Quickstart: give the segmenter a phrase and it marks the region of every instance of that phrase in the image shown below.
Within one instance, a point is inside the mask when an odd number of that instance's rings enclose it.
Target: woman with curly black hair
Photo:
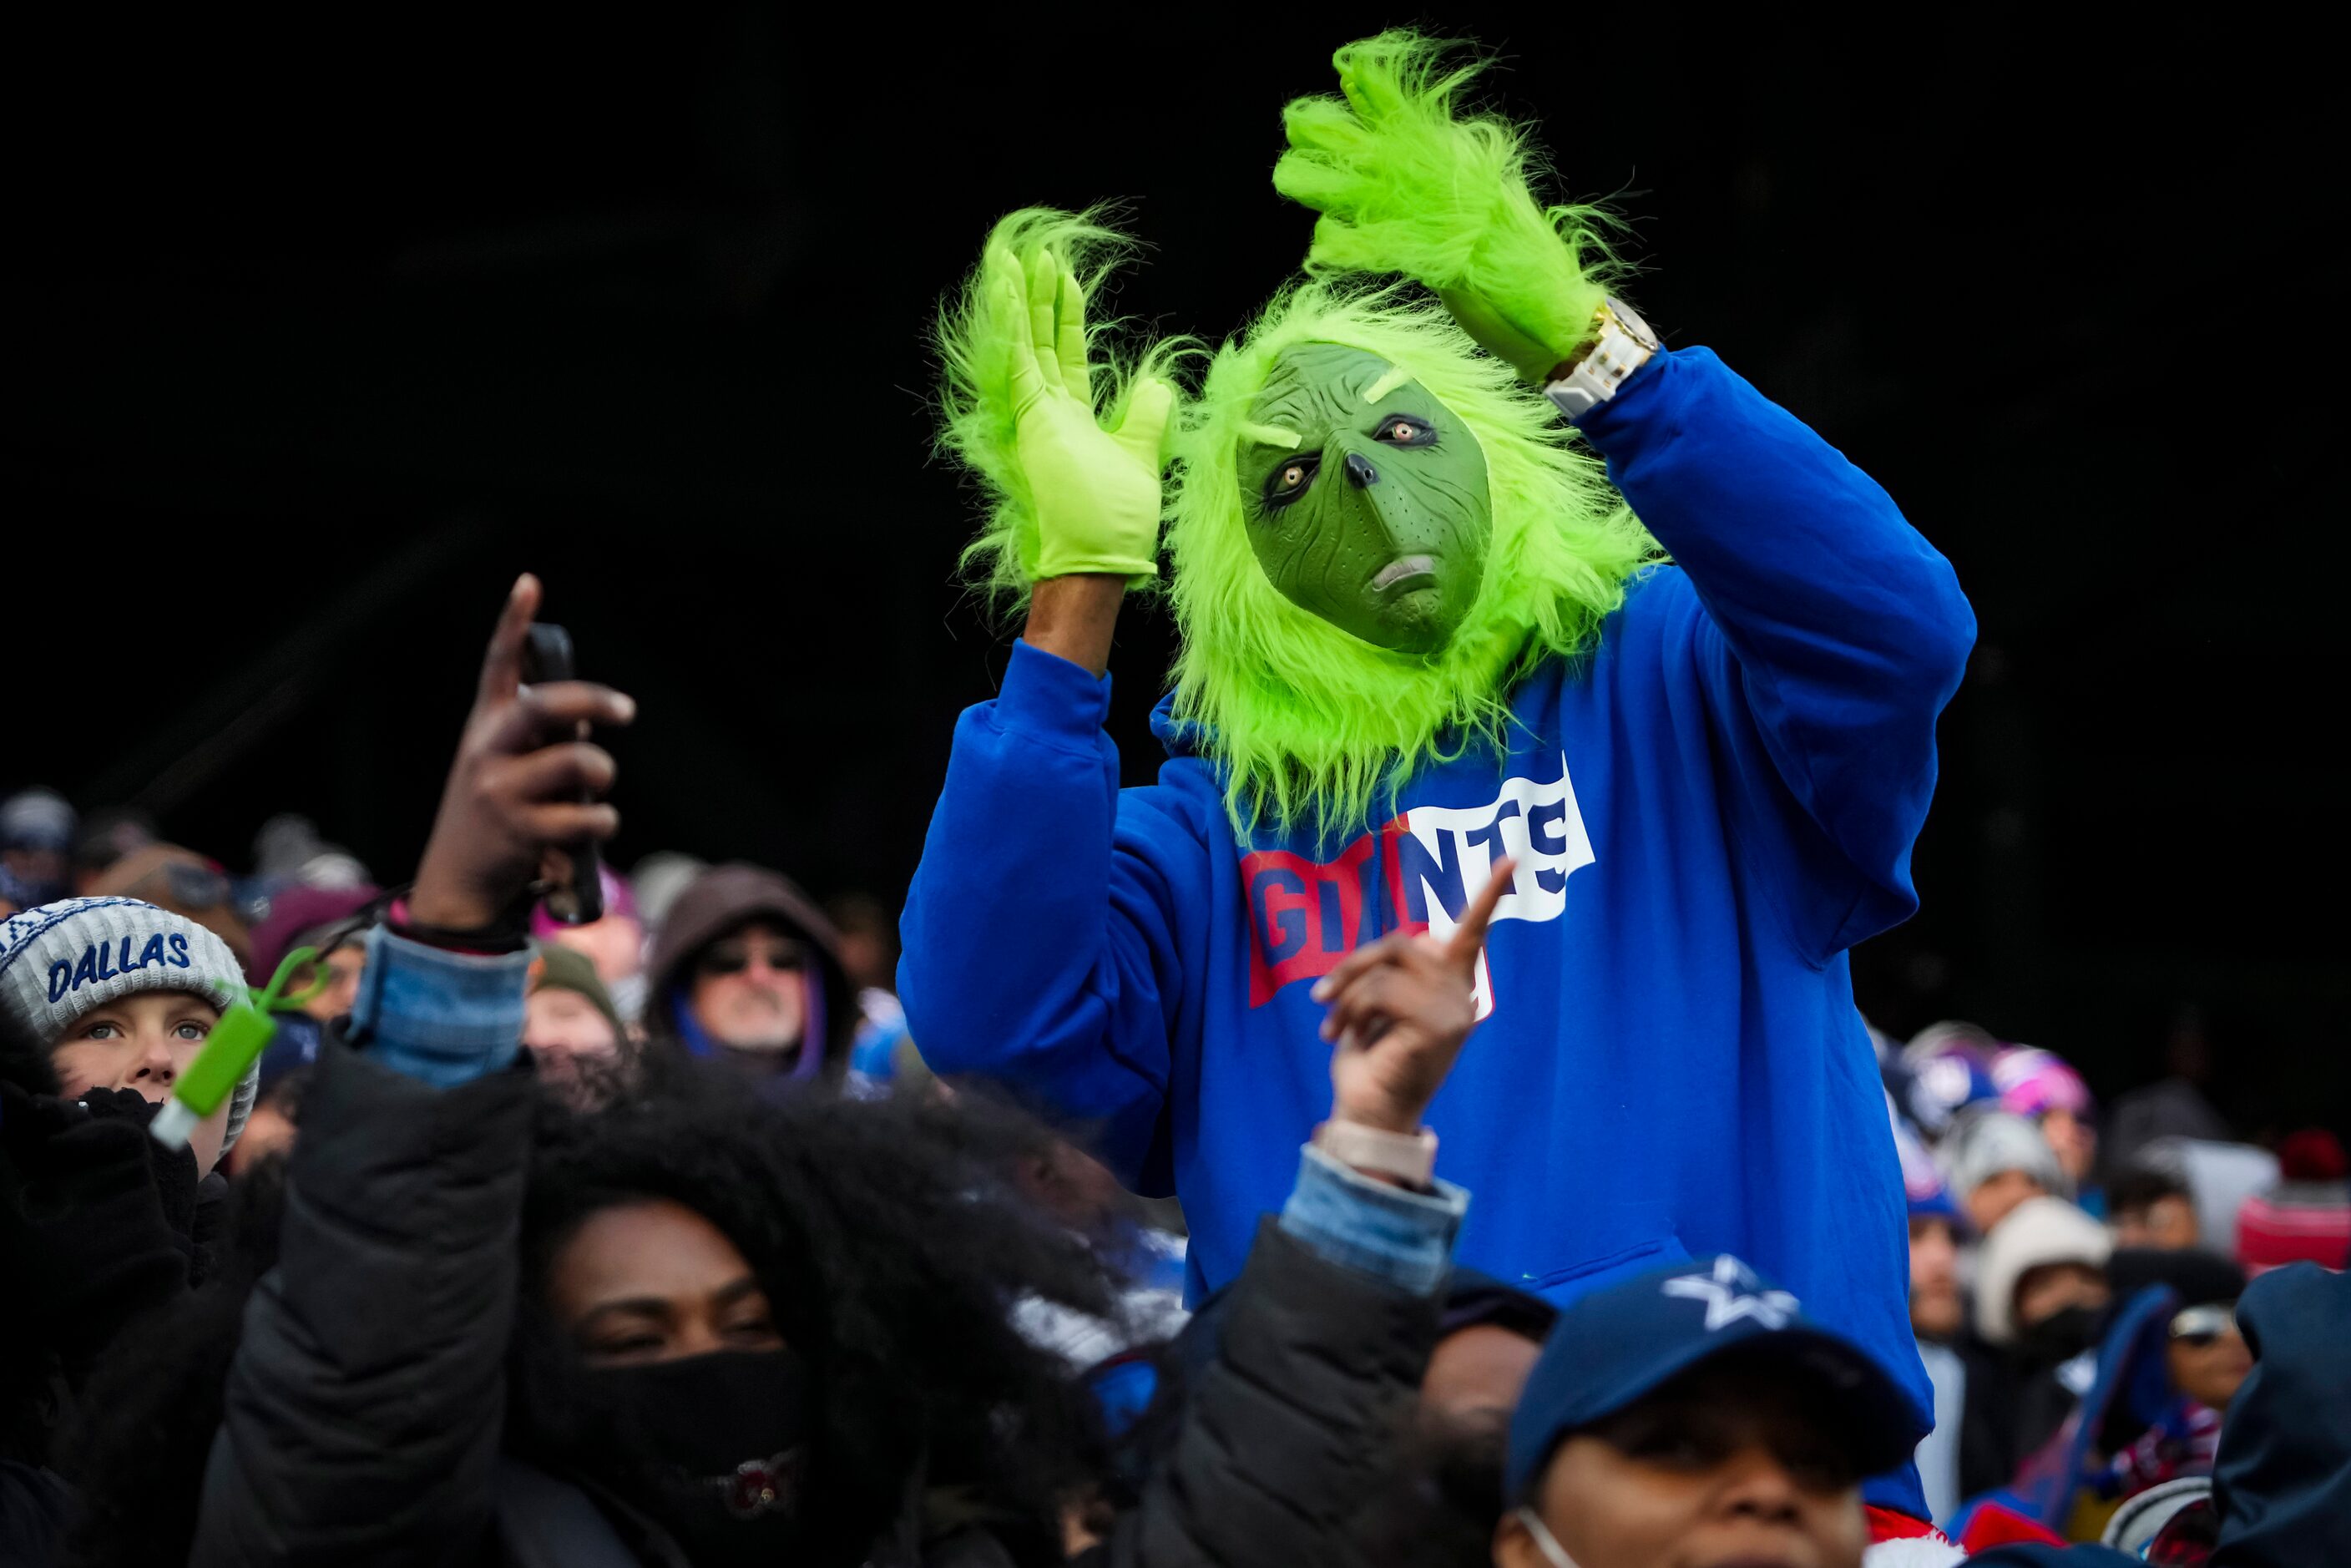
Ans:
[[[862,1103],[809,1097],[779,1107],[718,1098],[716,1083],[702,1092],[572,1122],[541,1135],[523,1206],[523,1292],[510,1369],[507,1456],[583,1486],[619,1519],[643,1512],[700,1563],[891,1561],[1062,1561],[1061,1512],[1099,1474],[1083,1395],[1011,1325],[1015,1293],[1101,1314],[1113,1311],[1108,1283],[1085,1247],[1001,1182],[1002,1151],[975,1146],[967,1118],[952,1142],[941,1134],[955,1110],[911,1100]]]

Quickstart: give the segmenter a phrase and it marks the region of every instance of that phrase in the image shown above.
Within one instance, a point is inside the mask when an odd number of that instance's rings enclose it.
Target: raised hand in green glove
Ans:
[[[942,318],[937,336],[943,368],[944,444],[979,476],[993,502],[989,524],[966,555],[983,561],[990,586],[1015,598],[1041,580],[1086,572],[1146,579],[1155,574],[1162,499],[1162,445],[1176,396],[1168,382],[1147,372],[1119,378],[1115,367],[1090,361],[1082,267],[1116,254],[1124,242],[1088,216],[1029,208],[998,224],[978,272]]]
[[[1437,292],[1466,332],[1531,381],[1541,381],[1586,345],[1614,264],[1593,225],[1605,217],[1593,208],[1542,205],[1529,188],[1531,156],[1522,130],[1491,114],[1456,118],[1455,99],[1484,67],[1480,60],[1447,60],[1459,46],[1404,29],[1343,46],[1333,57],[1343,97],[1299,98],[1283,112],[1289,147],[1273,170],[1278,191],[1321,214],[1306,264],[1313,272],[1403,273]]]
[[[1040,579],[1086,572],[1146,577],[1155,575],[1157,536],[1162,506],[1161,446],[1174,396],[1166,382],[1148,378],[1134,386],[1114,427],[1106,429],[1096,416],[1085,338],[1084,293],[1068,262],[1048,250],[1025,267],[1008,249],[997,248],[987,262],[993,308],[1026,319],[1027,335],[1008,334],[1008,370],[1017,432],[1016,450],[1037,514],[1039,546],[1034,575]]]

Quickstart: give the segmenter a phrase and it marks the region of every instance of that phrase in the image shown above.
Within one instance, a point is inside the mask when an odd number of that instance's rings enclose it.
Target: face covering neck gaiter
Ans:
[[[2101,1310],[2085,1306],[2070,1306],[2055,1312],[2029,1327],[2019,1337],[2020,1349],[2032,1361],[2064,1361],[2090,1347],[2096,1340]]]
[[[787,1562],[800,1535],[801,1483],[813,1417],[806,1368],[797,1354],[781,1351],[717,1353],[653,1364],[594,1370],[582,1375],[581,1401],[606,1417],[598,1424],[615,1436],[622,1451],[600,1453],[580,1460],[590,1476],[667,1531],[698,1568],[727,1568]]]

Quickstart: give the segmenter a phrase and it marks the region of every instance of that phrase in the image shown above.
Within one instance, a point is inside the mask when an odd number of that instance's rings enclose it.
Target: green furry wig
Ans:
[[[1282,289],[1239,336],[1209,353],[1181,339],[1121,351],[1113,323],[1087,322],[1096,417],[1113,430],[1141,375],[1189,383],[1167,440],[1175,467],[1165,539],[1174,565],[1169,596],[1182,642],[1173,672],[1176,717],[1197,727],[1201,752],[1218,768],[1235,829],[1312,827],[1327,841],[1362,831],[1381,790],[1424,766],[1504,738],[1511,688],[1540,662],[1587,651],[1635,569],[1659,553],[1575,433],[1510,363],[1481,350],[1441,302],[1412,285],[1349,279],[1366,262],[1344,248],[1362,230],[1325,214],[1309,266],[1317,276]],[[1481,582],[1466,615],[1442,647],[1425,654],[1394,652],[1361,640],[1289,600],[1268,577],[1249,544],[1250,502],[1236,456],[1249,409],[1285,350],[1309,342],[1341,344],[1378,356],[1437,397],[1475,439],[1486,463],[1492,528]],[[1477,172],[1484,210],[1452,214],[1469,233],[1509,231],[1509,245],[1554,276],[1533,289],[1584,321],[1597,289],[1580,269],[1573,235],[1584,209],[1537,209],[1526,193],[1523,133],[1497,119],[1455,120],[1451,100],[1470,73],[1436,68],[1440,47],[1407,35],[1386,35],[1339,56],[1350,104],[1380,106],[1384,135],[1409,134],[1427,143],[1414,167],[1434,186],[1469,191],[1447,167]],[[964,556],[967,570],[1004,605],[1024,602],[1039,560],[1035,511],[1016,456],[1008,350],[1024,324],[1001,319],[977,273],[938,319],[944,449],[976,476],[989,503],[989,521]],[[1028,263],[1049,249],[1071,265],[1090,298],[1127,245],[1102,216],[1029,208],[1001,220],[988,240]],[[1343,148],[1322,162],[1324,186],[1356,176],[1329,172],[1350,156]],[[1475,257],[1461,260],[1451,277],[1476,287]]]
[[[1516,680],[1543,658],[1583,652],[1623,598],[1625,580],[1656,548],[1552,404],[1501,361],[1481,353],[1438,303],[1395,287],[1363,292],[1308,282],[1280,294],[1241,336],[1216,351],[1179,431],[1169,538],[1175,567],[1172,598],[1182,643],[1175,665],[1176,715],[1206,731],[1205,752],[1220,767],[1235,826],[1317,824],[1328,838],[1360,830],[1382,785],[1479,742],[1499,743]],[[1482,584],[1468,616],[1441,651],[1421,657],[1375,648],[1290,602],[1269,580],[1249,545],[1249,513],[1235,457],[1247,412],[1283,350],[1304,342],[1336,342],[1377,355],[1423,384],[1474,434],[1486,460],[1493,528]]]

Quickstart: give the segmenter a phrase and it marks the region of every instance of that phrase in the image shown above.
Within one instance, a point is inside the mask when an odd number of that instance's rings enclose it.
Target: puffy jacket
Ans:
[[[223,1426],[209,1459],[192,1565],[413,1564],[452,1568],[478,1562],[493,1518],[505,1401],[505,1366],[519,1280],[518,1234],[534,1102],[528,1072],[501,1072],[443,1091],[351,1053],[330,1035],[322,1047],[288,1173],[279,1263],[256,1288],[224,1396]],[[537,1561],[528,1551],[504,1560]]]
[[[518,1236],[533,1102],[528,1075],[516,1071],[434,1090],[329,1040],[290,1168],[279,1265],[256,1290],[227,1386],[191,1562],[197,1568],[364,1564],[431,1568],[684,1564],[658,1540],[634,1552],[581,1489],[500,1453],[507,1343],[519,1286]],[[1236,1291],[1223,1345],[1200,1379],[1171,1453],[1091,1559],[1103,1568],[1176,1568],[1345,1562],[1339,1551],[1399,1404],[1412,1397],[1437,1333],[1437,1298],[1407,1292],[1330,1261],[1269,1221]],[[1011,1553],[979,1528],[926,1539],[913,1511],[873,1562],[935,1568],[1010,1564]]]
[[[1197,1563],[1233,1568],[1313,1563],[1322,1568],[1374,1561],[1370,1490],[1393,1472],[1382,1450],[1403,1428],[1438,1334],[1444,1295],[1410,1293],[1332,1261],[1268,1218],[1228,1297],[1217,1352],[1188,1388],[1180,1427],[1144,1486],[1141,1505],[1120,1520],[1098,1561],[1106,1568],[1167,1568]]]

